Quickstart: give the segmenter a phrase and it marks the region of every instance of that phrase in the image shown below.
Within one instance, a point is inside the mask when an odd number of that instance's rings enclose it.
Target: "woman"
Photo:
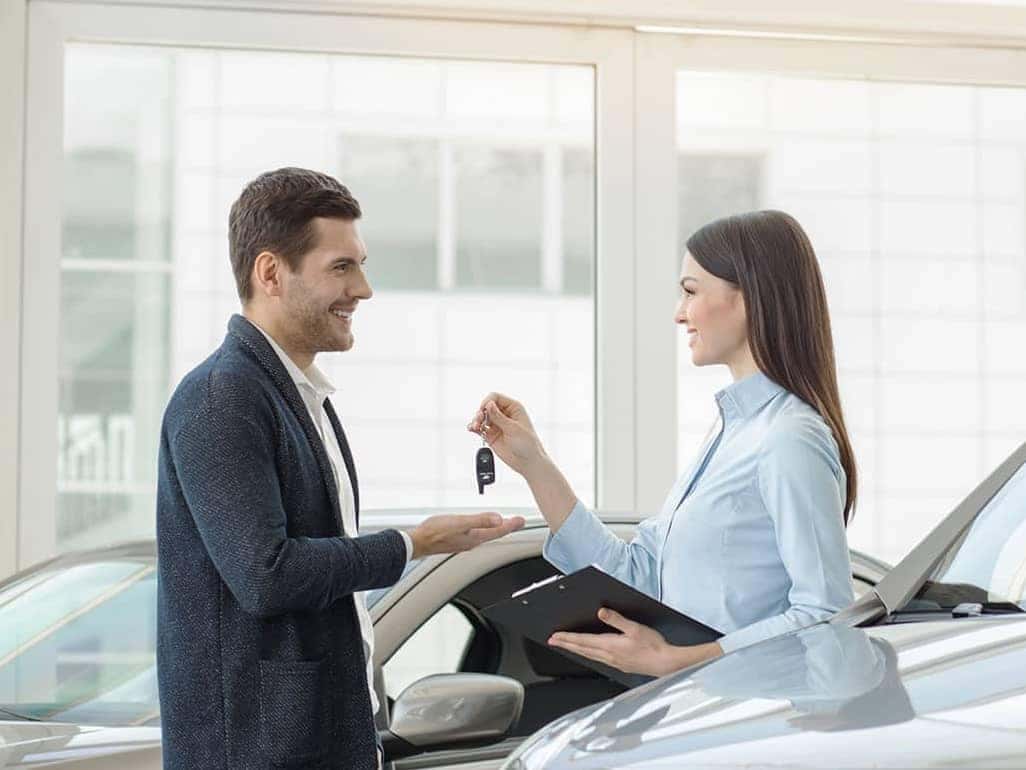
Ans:
[[[684,647],[671,645],[657,632],[603,608],[598,616],[616,631],[606,634],[556,633],[549,644],[630,672],[659,676],[825,618],[853,602],[845,527],[856,501],[856,470],[840,404],[827,303],[815,252],[798,222],[780,211],[758,211],[718,220],[701,228],[686,243],[675,322],[686,327],[695,365],[728,365],[734,382],[716,395],[720,425],[669,494],[660,514],[641,523],[634,541],[625,544],[583,506],[544,449],[522,404],[499,394],[489,394],[467,429],[481,434],[498,456],[525,478],[551,530],[542,552],[551,563],[568,573],[594,563],[613,576],[724,633],[718,642]]]

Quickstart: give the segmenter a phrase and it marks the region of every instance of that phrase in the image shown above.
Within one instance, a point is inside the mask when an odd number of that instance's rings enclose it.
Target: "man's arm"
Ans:
[[[406,546],[400,533],[392,529],[359,538],[321,538],[289,537],[286,533],[286,512],[281,498],[273,444],[273,425],[260,426],[251,406],[251,413],[212,409],[201,410],[169,437],[169,446],[178,481],[209,556],[234,597],[247,612],[264,617],[295,611],[323,609],[353,592],[390,586],[398,579],[406,562]]]
[[[506,519],[495,513],[432,516],[405,536],[394,529],[355,538],[288,537],[275,459],[273,416],[260,406],[260,398],[240,387],[220,389],[230,403],[206,404],[168,433],[168,447],[179,485],[209,555],[221,577],[242,607],[256,616],[270,616],[295,611],[323,609],[353,592],[391,586],[400,576],[408,559],[467,550],[522,528],[525,519],[518,516]]]

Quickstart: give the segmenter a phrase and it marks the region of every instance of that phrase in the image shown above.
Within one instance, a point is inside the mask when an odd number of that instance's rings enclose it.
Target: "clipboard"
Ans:
[[[711,642],[720,638],[722,633],[665,605],[593,566],[589,566],[565,576],[558,575],[517,592],[510,598],[491,605],[481,610],[486,618],[512,629],[550,650],[628,686],[635,686],[653,678],[627,673],[547,644],[549,637],[558,630],[582,633],[617,633],[615,629],[599,620],[596,614],[601,607],[613,609],[627,618],[659,631],[669,643],[684,646]]]

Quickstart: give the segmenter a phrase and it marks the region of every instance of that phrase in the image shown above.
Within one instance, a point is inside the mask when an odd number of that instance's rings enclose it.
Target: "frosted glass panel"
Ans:
[[[524,399],[551,452],[565,464],[582,499],[594,502],[594,468],[575,459],[594,456],[594,82],[590,67],[271,52],[128,47],[75,43],[66,48],[66,128],[61,309],[57,551],[152,535],[158,430],[163,407],[178,380],[222,342],[228,317],[239,308],[227,253],[228,209],[248,181],[267,169],[294,164],[332,173],[360,199],[374,298],[361,307],[355,350],[318,359],[339,390],[335,398],[358,462],[365,509],[481,505],[473,473],[473,455],[480,443],[463,429],[482,395],[495,389]],[[486,506],[531,505],[530,493],[520,479],[501,469]],[[508,99],[493,99],[497,82]]]
[[[889,83],[712,72],[677,73],[680,250],[695,228],[714,218],[756,208],[780,208],[794,215],[808,232],[819,257],[830,304],[843,404],[860,470],[860,503],[848,535],[853,546],[896,561],[965,495],[1023,436],[1021,384],[1026,340],[1026,91],[1006,88]],[[725,368],[694,368],[683,334],[679,348],[679,467],[688,466],[716,413],[712,393],[730,382]]]

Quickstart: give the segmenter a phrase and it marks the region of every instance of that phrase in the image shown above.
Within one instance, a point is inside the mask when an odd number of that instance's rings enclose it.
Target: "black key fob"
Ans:
[[[483,494],[484,490],[484,486],[494,483],[495,477],[494,455],[491,449],[487,447],[482,447],[477,451],[476,458],[476,472],[479,494]]]

